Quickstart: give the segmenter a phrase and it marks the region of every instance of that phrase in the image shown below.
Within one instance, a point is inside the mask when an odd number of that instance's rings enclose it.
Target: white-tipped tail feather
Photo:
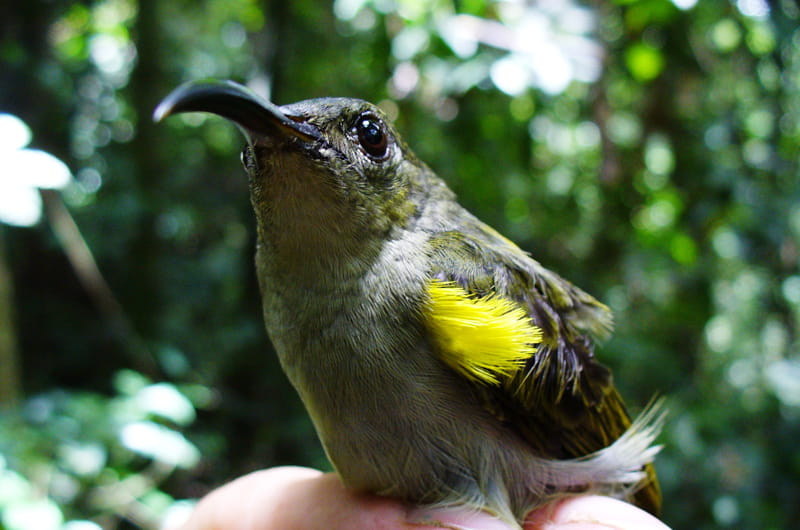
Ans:
[[[663,398],[651,403],[636,419],[623,435],[608,447],[596,452],[577,459],[552,462],[548,462],[551,484],[559,489],[565,489],[588,485],[590,490],[600,492],[624,490],[626,486],[634,487],[647,476],[643,467],[651,462],[662,447],[654,443],[664,423],[666,412]]]

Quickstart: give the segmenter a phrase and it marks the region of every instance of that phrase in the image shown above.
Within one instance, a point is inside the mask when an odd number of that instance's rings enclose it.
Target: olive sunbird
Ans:
[[[656,514],[662,499],[651,462],[659,448],[653,444],[664,417],[659,405],[651,406],[632,423],[608,370],[595,359],[593,339],[609,335],[613,318],[605,305],[543,266],[459,205],[453,192],[409,148],[379,108],[365,101],[343,98],[314,99],[278,107],[230,81],[196,81],[177,88],[155,110],[156,121],[180,112],[211,112],[235,122],[248,138],[243,157],[257,223],[256,265],[266,327],[284,369],[307,408],[330,460],[346,486],[426,506],[460,506],[487,511],[517,528],[530,510],[563,495],[592,492],[625,498]]]

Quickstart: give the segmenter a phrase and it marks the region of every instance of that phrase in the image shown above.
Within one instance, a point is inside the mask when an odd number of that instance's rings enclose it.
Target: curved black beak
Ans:
[[[253,93],[242,85],[229,81],[206,80],[188,82],[177,88],[161,101],[155,110],[153,116],[154,121],[159,122],[173,114],[188,112],[206,112],[215,114],[232,121],[241,127],[252,142],[254,136],[274,136],[279,135],[296,137],[306,141],[313,141],[323,139],[318,129],[305,121],[302,117],[287,115],[277,106]]]

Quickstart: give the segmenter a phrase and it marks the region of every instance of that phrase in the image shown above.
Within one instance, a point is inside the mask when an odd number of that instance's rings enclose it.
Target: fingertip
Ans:
[[[286,493],[297,485],[306,481],[318,479],[323,473],[314,469],[295,466],[284,466],[264,470],[254,471],[210,492],[199,501],[179,530],[244,529],[261,527],[259,520],[269,520],[272,516],[271,512],[277,512],[285,501]]]
[[[246,481],[263,482],[267,480],[276,484],[281,483],[287,484],[319,477],[326,474],[319,470],[305,467],[295,466],[280,466],[278,467],[255,471],[241,477],[233,482]]]
[[[554,530],[558,529],[569,530],[613,529],[618,530],[669,530],[668,526],[650,514],[626,502],[608,497],[588,495],[571,497],[555,502],[532,513],[526,520],[525,530]]]

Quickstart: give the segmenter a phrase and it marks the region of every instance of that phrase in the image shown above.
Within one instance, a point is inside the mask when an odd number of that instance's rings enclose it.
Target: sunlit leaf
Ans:
[[[675,16],[678,11],[675,3],[668,0],[633,0],[630,4],[625,13],[625,21],[627,26],[633,30],[638,31],[648,27],[657,27],[667,22]]]
[[[716,23],[711,30],[710,34],[712,41],[719,51],[728,52],[736,48],[739,44],[741,40],[741,31],[739,25],[733,19],[727,18]]]
[[[59,460],[64,467],[77,475],[86,476],[98,474],[103,468],[107,459],[107,453],[104,447],[98,443],[88,443],[84,444],[74,443],[64,443],[59,448]]]
[[[22,120],[15,116],[10,114],[0,113],[0,152],[18,150],[27,146],[31,140],[32,134],[28,126]]]
[[[493,63],[490,73],[491,78],[495,85],[502,91],[509,95],[516,96],[522,94],[530,85],[532,80],[530,71],[517,59],[512,56],[507,56]]]
[[[658,175],[667,175],[671,173],[674,167],[674,156],[668,139],[663,135],[652,135],[648,140],[645,146],[645,164],[650,171]]]
[[[172,421],[180,425],[187,425],[195,419],[195,411],[191,402],[171,384],[167,383],[157,383],[146,387],[140,390],[134,398],[137,404],[148,412],[162,417]]]
[[[185,522],[196,507],[196,502],[187,500],[177,500],[172,503],[165,511],[162,522],[162,528],[180,528]]]
[[[2,513],[2,522],[5,529],[10,530],[59,530],[63,521],[63,516],[59,507],[52,501],[46,498],[38,500],[30,500],[23,502],[15,503],[5,507]]]
[[[71,173],[68,167],[60,160],[54,156],[44,151],[31,149],[23,149],[4,153],[0,161],[0,179],[10,184],[35,188],[60,189],[66,186],[71,180]]]
[[[770,386],[775,395],[780,401],[789,406],[796,407],[800,407],[800,360],[794,359],[782,359],[768,365],[765,372]]]
[[[132,370],[121,370],[114,375],[113,382],[114,387],[118,393],[129,396],[133,396],[147,386],[150,382],[144,375]]]
[[[639,42],[631,46],[625,53],[625,59],[628,69],[634,78],[641,82],[646,82],[651,81],[660,75],[664,67],[664,59],[660,50],[646,43]]]
[[[73,520],[67,522],[62,526],[60,530],[102,530],[102,527],[96,523],[92,521],[84,520]]]
[[[120,440],[125,447],[137,453],[169,465],[184,468],[191,468],[200,460],[200,454],[197,448],[180,433],[161,425],[147,421],[128,423],[120,430]]]
[[[697,245],[693,239],[686,234],[680,233],[676,233],[672,238],[670,242],[670,252],[674,260],[683,265],[691,265],[695,263],[699,253]]]
[[[768,16],[770,9],[770,4],[765,0],[737,0],[736,5],[741,13],[746,16],[756,18],[762,18]]]
[[[698,0],[672,0],[672,3],[677,7],[682,10],[688,10],[694,7]]]
[[[750,27],[746,37],[746,41],[748,46],[753,53],[757,55],[765,55],[773,52],[777,44],[774,32],[768,23],[753,23]]]
[[[21,502],[25,499],[30,498],[33,494],[34,490],[31,484],[25,478],[15,471],[8,469],[0,469],[0,508]]]
[[[0,177],[0,222],[17,226],[32,226],[36,224],[41,217],[42,207],[40,194],[35,188],[31,187],[16,185],[15,183],[6,181],[4,177]]]

